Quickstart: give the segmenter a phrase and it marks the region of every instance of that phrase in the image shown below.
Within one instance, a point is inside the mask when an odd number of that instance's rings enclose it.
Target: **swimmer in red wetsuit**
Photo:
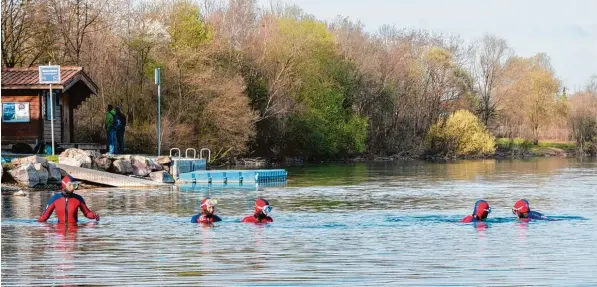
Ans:
[[[205,198],[201,201],[201,213],[198,214],[193,216],[191,220],[192,223],[209,223],[218,222],[222,220],[218,217],[218,216],[214,214],[215,210],[215,206],[217,205],[217,199]]]
[[[37,222],[46,222],[55,210],[58,218],[58,223],[78,223],[78,210],[80,209],[87,218],[91,219],[100,220],[100,216],[92,211],[87,207],[83,198],[79,195],[74,193],[74,190],[78,189],[80,183],[76,181],[69,174],[62,179],[62,192],[51,197],[45,210]]]
[[[469,215],[463,218],[460,222],[468,223],[473,222],[481,221],[485,221],[487,217],[491,211],[491,209],[488,203],[484,200],[478,200],[475,204],[475,206],[472,215]]]
[[[257,199],[255,202],[255,208],[254,215],[250,215],[243,218],[241,222],[250,223],[268,223],[273,222],[273,219],[269,216],[268,216],[271,212],[273,208],[266,199]]]
[[[550,220],[546,216],[539,212],[535,211],[531,211],[529,202],[524,199],[523,199],[516,201],[512,209],[512,213],[517,216],[519,220],[527,222],[532,219],[537,220]]]

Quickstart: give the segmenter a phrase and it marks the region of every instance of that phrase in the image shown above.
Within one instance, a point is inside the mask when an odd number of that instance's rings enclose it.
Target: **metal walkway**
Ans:
[[[171,186],[171,184],[157,182],[149,180],[122,175],[85,168],[77,167],[56,163],[57,167],[67,172],[76,179],[106,185],[117,187],[154,187]]]

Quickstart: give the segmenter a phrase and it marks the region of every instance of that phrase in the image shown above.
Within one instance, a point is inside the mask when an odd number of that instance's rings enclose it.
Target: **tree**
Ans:
[[[54,15],[56,16],[56,24],[62,38],[62,44],[64,48],[64,55],[69,63],[77,65],[81,65],[81,54],[83,47],[86,42],[86,36],[90,33],[97,31],[97,29],[93,29],[93,25],[99,20],[104,8],[110,1],[75,0],[76,1],[62,0],[50,0],[50,6]],[[58,62],[64,62],[60,58]]]
[[[139,104],[139,96],[143,94],[145,85],[148,81],[148,74],[152,75],[156,66],[155,59],[151,53],[159,44],[164,44],[161,39],[166,38],[167,31],[159,21],[158,12],[160,7],[146,3],[140,3],[131,7],[132,3],[129,2],[129,11],[127,11],[126,24],[126,33],[122,38],[123,52],[126,64],[124,74],[127,84],[124,93],[124,100],[129,117],[129,123],[134,124],[138,115],[142,121],[149,118],[136,110],[145,111]]]
[[[597,94],[597,75],[593,75],[590,79],[590,80],[585,89],[588,92],[595,94]]]
[[[597,93],[592,91],[588,86],[586,90],[572,95],[570,102],[571,106],[571,116],[570,120],[573,134],[577,144],[577,148],[581,153],[592,154],[597,154]]]
[[[550,118],[556,111],[556,99],[559,86],[559,81],[549,72],[544,70],[532,71],[527,81],[530,81],[529,94],[525,108],[527,117],[532,127],[534,144],[538,144],[539,138],[539,128],[548,124],[551,119]]]
[[[474,88],[479,100],[477,109],[481,119],[487,126],[490,120],[496,116],[497,99],[496,88],[500,83],[503,72],[503,68],[510,56],[510,50],[505,40],[496,37],[492,35],[485,35],[482,39],[477,41],[470,50],[470,54],[472,59],[470,71],[474,81]]]
[[[2,0],[1,44],[2,58],[2,65],[6,67],[30,66],[37,62],[52,46],[55,40],[53,36],[54,24],[44,10],[46,7],[44,1]]]
[[[549,64],[549,60],[543,55],[539,54],[529,58],[514,57],[510,59],[504,68],[501,85],[499,89],[500,95],[500,102],[498,107],[503,111],[502,119],[505,119],[511,123],[520,126],[525,125],[529,127],[533,141],[537,143],[539,139],[539,133],[540,129],[554,123],[557,118],[559,112],[565,113],[564,106],[566,100],[559,95],[560,82],[554,75]]]
[[[174,109],[171,109],[176,119],[175,122],[180,122],[187,115],[189,115],[189,109],[196,108],[187,103],[198,103],[200,96],[195,88],[200,88],[200,85],[192,85],[191,80],[198,84],[203,80],[210,78],[209,71],[200,69],[206,60],[207,43],[212,40],[212,33],[209,27],[202,17],[198,6],[188,1],[177,1],[170,8],[168,16],[167,28],[169,39],[168,46],[162,47],[162,51],[167,55],[166,64],[171,76],[167,76],[166,80],[171,80],[172,85],[176,95],[177,102]],[[174,105],[173,101],[169,104]]]

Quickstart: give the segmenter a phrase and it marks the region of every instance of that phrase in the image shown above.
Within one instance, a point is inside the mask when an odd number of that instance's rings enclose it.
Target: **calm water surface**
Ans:
[[[46,224],[35,222],[52,193],[30,193],[28,197],[2,196],[1,251],[1,279],[4,286],[86,285],[181,286],[273,286],[286,285],[309,286],[523,286],[597,286],[597,161],[559,158],[520,161],[462,161],[450,163],[401,162],[325,165],[289,169],[289,182],[282,186],[230,186],[226,187],[186,186],[177,191],[151,190],[102,189],[81,191],[89,207],[102,215],[102,220],[96,224],[83,217],[76,229],[57,226],[55,216]],[[225,220],[210,228],[190,223],[190,217],[199,210],[200,199],[207,194],[220,200],[216,212]],[[262,195],[274,205],[274,223],[266,226],[239,223],[242,216],[252,214],[254,198]],[[528,198],[532,207],[560,221],[521,223],[512,218],[510,207],[519,198]],[[471,213],[474,201],[485,198],[493,209],[487,224],[479,225],[456,223],[460,218]]]

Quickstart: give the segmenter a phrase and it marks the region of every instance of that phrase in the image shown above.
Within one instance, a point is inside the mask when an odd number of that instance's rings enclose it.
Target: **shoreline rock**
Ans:
[[[153,181],[165,183],[175,183],[175,181],[173,177],[168,173],[165,171],[154,171],[149,174],[150,177]]]
[[[167,183],[174,183],[174,179],[169,173],[172,161],[170,157],[165,156],[161,156],[154,160],[144,156],[134,155],[113,155],[94,153],[90,153],[86,151],[74,148],[70,148],[59,155],[58,159],[60,163],[72,166],[93,169],[118,174],[135,176],[149,180],[156,180]],[[45,191],[50,184],[50,189],[56,189],[52,184],[58,184],[66,173],[55,165],[44,158],[35,155],[26,157],[13,159],[11,163],[6,163],[2,166],[3,184],[9,184],[15,181],[19,187],[36,188],[40,187]]]
[[[38,185],[39,181],[39,177],[36,169],[33,164],[29,163],[19,165],[13,169],[9,170],[9,174],[19,183],[31,187]]]
[[[88,168],[92,168],[92,162],[91,154],[86,151],[74,148],[70,148],[62,152],[59,156],[59,163],[72,166],[79,167]]]

